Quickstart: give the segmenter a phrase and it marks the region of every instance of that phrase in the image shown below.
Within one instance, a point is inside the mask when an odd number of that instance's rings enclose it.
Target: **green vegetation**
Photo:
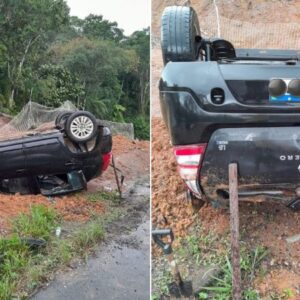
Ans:
[[[133,122],[136,128],[136,137],[141,138],[149,138],[149,109],[150,105],[149,84],[150,76],[149,67],[150,51],[149,28],[135,32],[130,36],[125,36],[123,30],[119,28],[117,23],[106,20],[100,15],[89,15],[85,19],[69,16],[69,8],[64,0],[46,0],[40,1],[26,0],[22,1],[4,0],[0,4],[0,111],[11,113],[17,113],[29,99],[51,107],[56,107],[67,100],[72,101],[77,107],[89,110],[99,118],[123,122]]]
[[[277,292],[272,292],[270,296],[270,300],[285,300],[293,298],[295,296],[291,289],[286,289],[284,290],[283,290],[281,294],[275,293]]]
[[[253,251],[248,251],[243,248],[241,252],[241,267],[243,287],[243,299],[248,300],[258,300],[260,299],[258,294],[251,286],[255,274],[259,268],[261,262],[267,254],[266,250],[258,247]],[[213,281],[212,280],[211,286],[202,288],[202,291],[199,295],[199,299],[210,299],[213,295],[213,299],[222,300],[230,300],[232,297],[231,293],[232,291],[232,271],[231,264],[229,260],[228,256],[226,256],[225,261],[221,266],[221,271],[219,277],[212,277]]]
[[[34,251],[30,249],[30,248],[21,238],[30,237],[37,237],[49,240],[51,232],[54,230],[56,223],[56,215],[53,210],[42,206],[33,206],[29,215],[22,214],[14,220],[13,234],[9,238],[0,238],[0,251],[1,255],[0,268],[0,299],[11,299],[13,293],[22,277],[22,273],[26,273],[32,263],[34,267],[36,259]],[[37,259],[40,259],[40,255],[37,255]]]
[[[102,201],[108,201],[115,202],[119,200],[119,195],[118,193],[114,191],[115,192],[99,191],[101,192],[92,193],[87,196],[87,198],[88,200],[93,202]]]
[[[105,201],[107,211],[105,215],[94,215],[92,219],[87,223],[68,230],[68,234],[57,238],[55,234],[55,229],[60,225],[62,221],[53,208],[41,205],[33,206],[28,214],[20,214],[17,218],[12,221],[13,229],[11,236],[0,238],[0,300],[10,300],[13,296],[17,296],[22,299],[27,298],[28,293],[47,281],[56,268],[70,264],[71,260],[76,257],[85,258],[90,252],[105,236],[105,225],[120,217],[121,210],[115,206],[116,194],[107,192],[88,195],[90,201]],[[38,249],[30,247],[26,242],[26,238],[36,238],[46,240],[45,246]]]
[[[226,237],[219,239],[217,235],[212,231],[208,234],[204,234],[200,228],[196,229],[196,233],[188,236],[186,238],[181,240],[181,246],[178,250],[178,254],[181,260],[185,261],[186,260],[192,258],[193,260],[198,266],[201,265],[205,266],[218,265],[222,264],[227,253],[228,245]]]
[[[24,214],[25,213],[20,214],[18,218],[13,221],[14,232],[18,235],[22,237],[23,236],[29,236],[33,238],[41,238],[47,240],[49,239],[51,232],[54,228],[57,223],[57,217],[54,209],[48,208],[45,206],[33,206],[31,209],[30,215]]]
[[[144,116],[140,115],[129,119],[129,121],[133,123],[134,125],[135,132],[136,136],[140,138],[140,139],[149,140],[150,138],[150,119],[148,116],[142,117]]]
[[[232,273],[231,264],[229,259],[230,253],[229,234],[221,236],[212,231],[205,233],[199,224],[196,224],[193,230],[193,234],[181,239],[179,247],[174,250],[174,254],[181,270],[181,275],[185,278],[189,277],[190,270],[201,267],[215,268],[220,270],[216,275],[212,277],[209,285],[201,288],[201,292],[198,295],[198,299],[232,300]],[[265,248],[258,247],[253,250],[247,250],[245,246],[241,244],[241,263],[243,294],[243,299],[248,300],[256,300],[260,299],[258,293],[253,287],[254,278],[258,276],[263,276],[263,272],[261,268],[261,263],[266,257],[268,252]],[[157,292],[153,295],[153,299],[159,299],[157,293],[168,295],[168,284],[173,281],[169,268],[166,266],[163,272],[158,275],[154,280],[154,285]],[[276,299],[286,299],[284,298],[273,298]]]
[[[104,229],[100,223],[96,222],[92,222],[86,226],[84,230],[79,231],[75,233],[74,237],[73,244],[77,249],[82,249],[84,250],[89,248],[94,245],[98,242],[102,240],[104,237]]]

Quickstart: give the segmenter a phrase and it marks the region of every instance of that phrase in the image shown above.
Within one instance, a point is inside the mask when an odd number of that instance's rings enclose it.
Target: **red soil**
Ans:
[[[92,202],[87,200],[82,194],[65,196],[61,198],[57,197],[50,201],[45,197],[41,195],[6,195],[0,194],[0,236],[9,233],[11,226],[11,220],[21,213],[28,213],[30,209],[33,205],[43,205],[54,208],[66,221],[72,221],[85,222],[95,213],[100,214],[105,212],[105,204],[101,202]]]

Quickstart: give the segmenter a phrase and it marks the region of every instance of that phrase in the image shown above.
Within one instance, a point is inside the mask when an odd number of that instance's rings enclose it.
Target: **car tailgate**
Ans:
[[[281,188],[285,186],[300,186],[300,127],[262,127],[260,128],[231,128],[219,129],[214,132],[209,140],[202,165],[200,182],[206,194],[210,194],[219,189],[228,189],[228,164],[235,161],[238,165],[239,182],[240,186],[257,186],[261,185],[270,186]]]

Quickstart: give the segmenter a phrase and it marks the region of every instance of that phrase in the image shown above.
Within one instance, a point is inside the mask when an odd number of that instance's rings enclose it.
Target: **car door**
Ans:
[[[23,176],[26,171],[25,155],[23,147],[22,138],[17,140],[7,141],[0,142],[0,178],[2,179],[19,177]]]
[[[41,135],[28,139],[24,139],[23,143],[26,160],[26,173],[29,175],[45,175],[62,174],[67,172],[69,166],[72,162],[70,156],[66,150],[65,146],[62,139],[60,135],[55,133],[56,134]]]

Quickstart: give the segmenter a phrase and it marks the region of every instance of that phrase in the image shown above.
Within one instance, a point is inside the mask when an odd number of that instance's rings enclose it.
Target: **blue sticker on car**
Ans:
[[[269,100],[272,102],[300,102],[300,97],[297,97],[287,93],[281,96],[276,97],[272,96],[269,97]]]

